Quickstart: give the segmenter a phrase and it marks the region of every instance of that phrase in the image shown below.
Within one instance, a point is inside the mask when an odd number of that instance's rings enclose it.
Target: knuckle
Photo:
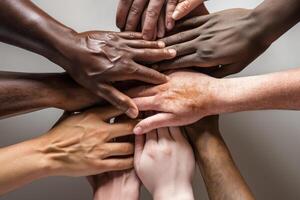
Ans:
[[[158,17],[159,13],[154,9],[151,9],[147,10],[147,15],[152,18],[154,18]]]
[[[133,4],[130,9],[130,14],[135,15],[140,15],[141,13],[141,12],[138,6],[134,4]]]
[[[164,144],[166,145],[161,145],[160,151],[163,155],[171,157],[173,152],[172,151],[171,146],[170,148],[170,144]]]

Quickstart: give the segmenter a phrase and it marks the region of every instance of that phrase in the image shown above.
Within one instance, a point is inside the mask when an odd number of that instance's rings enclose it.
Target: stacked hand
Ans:
[[[59,49],[61,56],[52,58],[57,64],[64,67],[67,72],[80,84],[98,96],[102,97],[110,102],[129,116],[135,118],[138,114],[137,108],[130,98],[112,86],[111,83],[118,81],[131,80],[137,80],[155,84],[160,84],[166,82],[166,76],[152,69],[143,66],[143,64],[160,61],[172,58],[177,54],[174,50],[163,49],[165,43],[159,42],[143,41],[140,33],[120,33],[93,31],[78,34],[74,33],[70,40],[64,41],[60,44]]]

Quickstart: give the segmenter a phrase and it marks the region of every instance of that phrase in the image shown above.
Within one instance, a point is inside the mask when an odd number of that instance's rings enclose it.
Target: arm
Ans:
[[[206,118],[192,125],[184,128],[190,139],[196,153],[196,159],[198,164],[208,192],[208,194],[211,200],[215,200],[219,199],[226,200],[234,200],[238,199],[249,200],[253,200],[255,199],[249,188],[247,184],[241,175],[233,160],[229,151],[220,133],[218,125],[218,117],[214,116],[212,117]]]
[[[39,8],[35,4],[28,0],[2,0],[0,3],[0,41],[12,44],[30,50],[47,58],[60,66],[67,71],[74,80],[92,92],[96,95],[105,99],[125,112],[132,117],[137,117],[138,111],[132,100],[111,85],[112,82],[128,80],[138,80],[154,84],[166,82],[166,77],[162,74],[143,65],[147,62],[153,62],[175,57],[176,51],[163,49],[164,45],[162,42],[151,42],[143,41],[141,34],[135,33],[117,33],[98,31],[92,31],[83,33],[79,33],[57,21]]]
[[[160,127],[177,126],[181,126],[194,123],[206,116],[227,113],[254,110],[279,109],[300,110],[300,69],[296,69],[286,71],[262,75],[238,78],[222,79],[218,79],[199,73],[184,71],[173,72],[169,75],[170,79],[168,83],[157,86],[149,86],[137,88],[131,91],[131,96],[136,97],[134,100],[140,111],[156,111],[160,113],[142,120],[133,131],[137,134],[141,134],[153,129]]]
[[[255,9],[230,9],[207,15],[198,17],[181,22],[177,26],[178,29],[188,29],[188,30],[172,36],[162,39],[169,47],[177,51],[177,58],[160,63],[158,69],[162,71],[178,68],[184,68],[193,66],[204,67],[208,67],[223,66],[214,72],[217,77],[223,77],[231,74],[240,72],[267,49],[272,43],[293,26],[299,22],[300,18],[300,4],[298,0],[266,0]]]
[[[1,166],[0,177],[0,195],[9,192],[35,180],[46,177],[53,176],[69,176],[73,177],[94,175],[110,171],[115,171],[129,169],[133,167],[133,160],[132,156],[134,147],[132,143],[110,143],[112,139],[132,134],[132,130],[136,122],[132,121],[128,121],[112,125],[106,122],[112,118],[121,114],[122,112],[113,108],[96,108],[80,114],[70,116],[60,122],[51,130],[46,134],[40,137],[16,145],[5,147],[0,149],[0,162]],[[121,159],[120,156],[126,156]]]
[[[144,185],[152,195],[154,200],[166,200],[171,199],[178,200],[176,199],[185,200],[194,200],[192,185],[192,178],[195,170],[195,160],[192,148],[178,127],[171,127],[169,128],[163,128],[152,131],[146,135],[146,139],[142,136],[136,136],[134,161],[135,169],[137,174]]]
[[[70,77],[65,74],[35,74],[27,73],[5,72],[0,72],[0,117],[7,117],[13,115],[29,112],[45,108],[54,107],[69,111],[74,111],[86,108],[100,102],[100,99],[74,82]]]

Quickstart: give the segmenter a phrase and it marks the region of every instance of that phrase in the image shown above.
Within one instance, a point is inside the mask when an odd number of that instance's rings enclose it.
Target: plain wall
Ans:
[[[299,154],[300,150],[300,128],[299,124],[300,114],[295,111],[261,111],[257,112],[246,112],[221,116],[221,130],[239,168],[258,199],[271,200],[300,200],[300,175],[298,171],[300,164]],[[116,30],[115,23],[115,16],[117,0],[62,0],[58,1],[42,0],[35,0],[35,2],[57,19],[78,31],[84,31],[94,29],[103,30]],[[15,200],[19,199],[26,200],[74,200],[91,199],[90,189],[84,178],[71,178],[53,177],[37,181],[0,198],[4,200]],[[296,26],[281,38],[263,55],[237,76],[262,74],[291,68],[300,67],[300,58],[299,54],[300,44],[299,40],[300,32],[300,27]],[[51,109],[37,112],[0,121],[0,128],[1,132],[0,143],[1,147],[32,138],[46,132],[58,118],[61,114],[61,110]],[[21,49],[0,43],[0,62],[1,70],[32,72],[52,72],[61,71],[59,67],[39,56]],[[234,0],[230,1],[218,0],[211,0],[207,5],[211,12],[233,7],[253,8],[261,2],[261,0]],[[208,199],[199,173],[195,183],[195,191],[196,199]],[[144,191],[142,199],[152,199]]]

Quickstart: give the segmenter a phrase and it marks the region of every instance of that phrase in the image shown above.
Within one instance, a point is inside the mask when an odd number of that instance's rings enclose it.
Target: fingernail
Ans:
[[[172,13],[172,17],[175,21],[176,20],[179,18],[180,12],[176,10],[175,10],[173,14]]]
[[[133,132],[135,133],[133,134],[140,135],[144,132],[142,132],[142,128],[141,127],[137,127],[135,128],[134,128]]]
[[[177,53],[178,52],[174,49],[168,49],[168,51],[172,57],[175,57]]]
[[[131,118],[133,119],[137,117],[138,115],[138,111],[137,113],[136,109],[130,108],[126,111],[126,115],[127,115]]]
[[[165,47],[165,43],[162,41],[160,41],[159,40],[158,45],[160,48],[164,48]]]

